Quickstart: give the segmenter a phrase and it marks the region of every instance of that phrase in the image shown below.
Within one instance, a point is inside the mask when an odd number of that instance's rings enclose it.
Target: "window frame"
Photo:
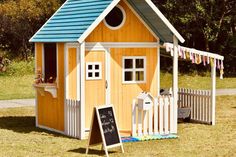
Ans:
[[[86,80],[101,80],[102,78],[102,63],[100,62],[86,62]],[[95,73],[98,72],[99,73],[99,77],[95,77]],[[97,71],[95,68],[96,65],[99,65],[99,69]],[[88,69],[88,68],[91,64],[92,65],[92,69]],[[92,77],[88,77],[90,76],[87,74],[92,73]]]
[[[120,9],[123,15],[123,19],[120,25],[119,25],[115,27],[112,26],[108,24],[105,18],[104,17],[103,23],[104,21],[105,26],[112,30],[117,30],[121,28],[121,26],[122,28],[126,21],[126,13],[122,6],[118,5],[116,6],[114,6]]]
[[[122,58],[122,83],[125,84],[141,84],[146,83],[146,56],[125,56],[123,57]],[[129,69],[125,69],[125,60],[128,59],[132,59],[133,64],[133,68]],[[144,80],[140,81],[136,81],[136,72],[140,72],[140,71],[144,73]],[[133,79],[131,80],[133,81],[126,81],[125,78],[125,72],[132,72]],[[143,59],[143,61],[144,67],[142,68],[136,68],[136,60],[139,59]]]

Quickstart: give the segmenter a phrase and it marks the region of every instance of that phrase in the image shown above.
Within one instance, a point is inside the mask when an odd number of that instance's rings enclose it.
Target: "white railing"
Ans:
[[[212,121],[212,110],[211,95],[211,91],[209,90],[195,90],[191,89],[179,88],[179,91],[178,96],[179,94],[178,107],[181,108],[191,108],[191,120],[192,120],[204,123],[211,123]]]
[[[79,138],[80,132],[80,110],[80,101],[68,99],[66,100],[65,109],[65,134],[72,137]]]
[[[178,106],[174,107],[173,102],[173,97],[167,96],[161,96],[159,97],[154,99],[153,107],[149,110],[148,111],[142,110],[139,109],[135,99],[134,101],[133,99],[132,112],[132,136],[141,136],[157,134],[161,134],[161,135],[173,133],[177,133],[177,121],[174,116],[175,114],[173,113],[177,112],[177,107]]]

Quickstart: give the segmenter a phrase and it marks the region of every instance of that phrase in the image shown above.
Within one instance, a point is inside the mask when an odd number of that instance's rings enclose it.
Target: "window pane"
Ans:
[[[136,59],[136,68],[144,68],[144,59]]]
[[[88,69],[91,70],[92,70],[92,65],[88,65]]]
[[[132,69],[133,67],[133,59],[125,59],[125,69]]]
[[[88,77],[92,77],[92,74],[94,73],[90,72],[88,73]]]
[[[137,82],[138,81],[144,81],[144,72],[142,71],[137,71],[135,77]]]
[[[99,77],[99,72],[95,72],[95,77]]]
[[[98,70],[99,70],[99,65],[95,65],[95,69]]]
[[[133,79],[133,73],[131,72],[125,72],[125,81],[132,81]]]

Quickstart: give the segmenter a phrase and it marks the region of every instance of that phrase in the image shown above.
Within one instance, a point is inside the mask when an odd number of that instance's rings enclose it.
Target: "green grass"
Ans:
[[[33,98],[35,94],[34,95],[34,90],[32,85],[34,80],[34,61],[32,60],[27,62],[25,61],[12,61],[10,65],[7,67],[7,71],[4,73],[0,73],[0,100],[14,99]]]
[[[31,75],[17,76],[0,76],[0,96],[0,100],[15,99],[32,98],[34,97],[34,90],[32,85],[34,80],[34,76],[32,73]]]
[[[197,75],[195,76],[187,75],[183,75],[179,74],[179,76],[178,83],[179,87],[184,88],[203,89],[211,89],[211,77],[209,76],[201,76]],[[236,88],[236,78],[224,78],[222,81],[218,76],[216,79],[216,88],[219,89],[232,88]],[[163,88],[170,88],[172,85],[172,74],[168,73],[163,73],[162,71],[161,76],[161,81],[160,81],[162,89]]]
[[[185,123],[178,124],[178,131],[179,139],[171,139],[132,143],[124,143],[125,154],[121,154],[118,150],[110,153],[110,157],[123,156],[142,156],[181,157],[189,156],[193,157],[197,156],[202,157],[229,156],[235,156],[236,152],[236,121],[235,117],[236,113],[236,96],[224,96],[220,97],[217,97],[216,122],[216,126],[205,125],[201,124]],[[62,157],[66,156],[70,157],[85,156],[84,152],[87,144],[87,140],[79,140],[70,138],[40,129],[35,128],[34,108],[30,107],[25,108],[0,109],[0,156],[21,157],[29,156],[32,157],[42,157],[40,156],[49,157]],[[92,149],[89,156],[99,156],[104,155],[103,151],[100,151],[101,146],[92,147]]]

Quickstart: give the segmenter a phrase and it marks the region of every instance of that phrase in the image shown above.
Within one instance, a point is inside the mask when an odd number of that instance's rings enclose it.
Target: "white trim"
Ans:
[[[113,0],[111,3],[99,16],[88,28],[80,37],[78,40],[79,43],[82,43],[87,37],[98,25],[109,13],[120,1],[121,0]]]
[[[102,63],[100,62],[86,62],[86,80],[101,80],[102,78]],[[96,77],[95,74],[96,73],[98,72],[99,73],[99,77]],[[98,64],[99,68],[100,69],[95,69],[95,65],[96,67]],[[92,77],[88,77],[90,76],[87,74],[92,73]],[[92,66],[92,69],[87,68],[90,66]]]
[[[82,42],[80,45],[80,78],[81,76],[80,81],[80,91],[81,89],[80,96],[80,100],[81,104],[80,105],[81,109],[80,116],[80,136],[79,134],[80,139],[84,139],[85,137],[85,102],[86,104],[85,97],[85,75],[84,77],[85,73],[85,42]]]
[[[185,40],[173,26],[167,19],[160,11],[151,0],[145,0],[147,3],[153,10],[161,19],[165,24],[177,38],[182,44],[183,42],[184,44]]]
[[[97,49],[114,48],[156,48],[160,45],[157,45],[157,42],[87,42],[86,45],[86,49],[88,49],[88,50],[96,48]]]
[[[37,95],[37,90],[35,90],[35,123],[37,128],[38,124],[38,95],[37,97],[38,93]],[[37,52],[36,43],[33,45],[35,45],[34,49],[35,47],[35,75],[37,75],[37,69],[38,71],[37,62]]]
[[[103,22],[105,25],[105,26],[112,30],[117,30],[121,28],[121,26],[122,28],[126,21],[126,13],[122,6],[118,5],[116,5],[113,9],[116,7],[120,9],[123,15],[123,17],[122,21],[118,26],[114,27],[109,25],[104,17]]]
[[[46,126],[40,125],[39,125],[36,127],[43,129],[54,132],[59,133],[64,135],[66,134],[62,131],[51,128]]]
[[[38,31],[30,38],[29,42],[32,42],[33,38],[38,34],[39,31],[40,32],[49,21],[56,15],[59,10],[61,10],[61,8],[69,1],[67,0],[61,5],[63,6],[59,7],[59,9],[48,19]]]
[[[134,84],[132,83],[139,84],[146,83],[146,56],[123,56],[122,59],[122,83],[125,84]],[[128,59],[132,59],[133,64],[133,68],[131,69],[125,69],[125,60]],[[135,80],[136,72],[144,72],[144,80],[142,81],[137,81]],[[143,59],[144,63],[144,68],[136,68],[136,59]],[[125,81],[125,72],[132,72],[133,78],[133,80],[131,81]]]
[[[125,3],[134,14],[142,23],[149,31],[158,41],[159,39],[159,38],[152,30],[146,23],[145,21],[144,23],[144,21],[139,15],[127,1],[128,0],[124,0]]]
[[[105,75],[107,86],[106,90],[105,88],[106,92],[106,104],[110,104],[111,102],[111,76],[109,75],[111,75],[110,71],[111,73],[110,69],[111,71],[110,66],[110,61],[111,57],[110,53],[110,49],[106,49],[105,52],[105,72],[106,70]]]
[[[182,46],[179,46],[179,47],[189,51],[191,51],[191,53],[199,55],[206,56],[212,58],[219,59],[220,60],[224,60],[224,56],[223,56],[216,54],[212,53],[199,50],[193,49],[195,48],[190,48]],[[166,48],[167,44],[173,48],[173,44],[171,43],[164,43],[164,45],[160,47],[162,48]]]
[[[212,108],[210,109],[212,109],[211,113],[212,117],[212,125],[215,125],[215,113],[216,97],[216,59],[214,59],[213,64],[212,66],[211,64],[211,77],[212,81],[211,85],[212,83],[211,96],[211,102]]]
[[[173,83],[172,81],[173,85],[173,104],[174,108],[173,121],[174,126],[173,127],[173,133],[177,133],[177,123],[178,115],[177,110],[178,106],[177,101],[178,103],[178,40],[176,36],[174,34],[173,36],[174,49],[173,60]]]
[[[161,45],[157,45],[157,42],[86,42],[85,44],[86,50],[90,51],[91,50],[105,50],[111,48],[156,48],[160,46]],[[79,43],[67,43],[66,45],[69,47],[77,47],[75,46],[79,47]]]
[[[42,43],[42,68],[41,66],[42,70],[42,78],[45,79],[45,55],[44,44],[46,43]],[[45,80],[44,79],[44,81],[45,81]]]

